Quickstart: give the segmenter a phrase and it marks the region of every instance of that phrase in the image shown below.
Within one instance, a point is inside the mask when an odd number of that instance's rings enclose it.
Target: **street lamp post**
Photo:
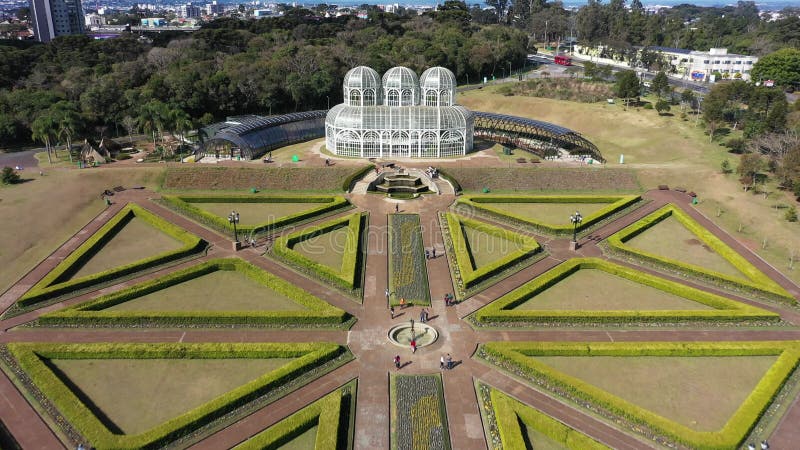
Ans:
[[[327,100],[327,109],[330,109],[330,97],[328,96],[326,96]]]
[[[512,69],[511,71],[512,64],[510,60],[508,63],[509,69],[508,73],[510,78],[512,75]]]
[[[240,215],[236,211],[232,211],[228,217],[229,223],[232,224],[234,232],[234,249],[238,249],[239,240],[238,239],[238,234],[237,225],[240,219]]]
[[[570,220],[573,225],[573,237],[571,246],[575,249],[577,248],[577,228],[582,221],[582,215],[577,211],[572,215],[570,216]]]

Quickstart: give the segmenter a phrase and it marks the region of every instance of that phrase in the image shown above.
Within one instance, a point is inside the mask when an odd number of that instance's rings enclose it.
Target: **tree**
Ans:
[[[70,162],[72,162],[72,148],[71,146],[72,138],[76,133],[80,124],[80,117],[77,110],[77,106],[73,103],[65,100],[57,103],[50,108],[51,113],[57,122],[58,128],[58,136],[65,138]]]
[[[122,124],[128,134],[129,138],[129,144],[132,145],[132,133],[138,130],[138,124],[136,119],[128,115],[126,115],[122,120],[121,124]]]
[[[0,181],[6,185],[20,183],[21,179],[18,173],[12,168],[7,166],[2,168],[2,172],[0,175]]]
[[[763,168],[763,161],[760,155],[753,153],[741,155],[739,166],[737,168],[737,173],[741,176],[740,181],[743,184],[746,192],[751,187],[755,185],[757,175]]]
[[[615,91],[617,96],[624,99],[626,108],[630,99],[634,99],[638,102],[640,91],[640,83],[635,71],[627,70],[616,73],[616,77],[617,79],[615,87]]]
[[[785,219],[790,222],[797,222],[798,220],[798,216],[796,207],[793,206],[789,208],[788,209],[785,214]]]
[[[659,115],[663,115],[665,113],[669,112],[671,108],[669,102],[665,101],[667,100],[660,99],[655,103],[655,108]]]
[[[725,174],[731,173],[731,168],[730,163],[728,159],[724,159],[721,164],[721,171],[724,175]]]
[[[682,109],[684,109],[687,104],[690,108],[694,109],[695,96],[692,90],[687,88],[682,91],[681,96],[681,101]]]
[[[45,144],[49,163],[52,164],[51,150],[51,139],[58,127],[56,120],[46,111],[38,116],[31,125],[32,137],[35,140],[40,141]]]
[[[655,93],[660,100],[667,93],[668,93],[670,88],[669,83],[667,76],[663,71],[659,71],[653,79],[650,87],[651,91]]]
[[[719,127],[723,123],[725,111],[728,101],[728,95],[723,85],[715,85],[704,99],[702,105],[703,118],[709,130],[710,142],[713,140]]]
[[[774,80],[779,86],[795,86],[800,85],[800,49],[794,48],[784,48],[760,58],[752,68],[751,78],[755,80],[765,80],[769,79]]]

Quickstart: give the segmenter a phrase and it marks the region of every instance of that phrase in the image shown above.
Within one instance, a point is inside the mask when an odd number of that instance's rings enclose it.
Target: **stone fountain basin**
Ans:
[[[402,347],[409,347],[412,336],[410,323],[402,323],[391,328],[388,333],[389,340],[395,345]],[[414,332],[416,339],[417,347],[422,347],[433,344],[438,338],[438,332],[434,327],[421,323],[414,323]]]

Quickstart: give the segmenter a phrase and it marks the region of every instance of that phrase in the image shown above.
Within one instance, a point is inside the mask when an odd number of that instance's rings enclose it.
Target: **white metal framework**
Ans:
[[[343,85],[344,103],[335,106],[329,110],[325,122],[326,144],[328,149],[338,155],[356,157],[398,157],[415,158],[456,156],[463,155],[472,150],[473,144],[474,114],[465,108],[455,105],[456,82],[453,73],[446,68],[434,67],[425,71],[419,81],[413,70],[403,67],[395,67],[386,72],[381,80],[373,69],[362,66],[350,70],[345,76]]]

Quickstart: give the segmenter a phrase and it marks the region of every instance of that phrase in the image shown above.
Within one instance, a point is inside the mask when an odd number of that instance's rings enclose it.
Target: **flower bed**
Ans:
[[[88,288],[182,259],[192,256],[202,251],[207,246],[205,241],[183,229],[166,221],[135,204],[128,204],[93,235],[62,261],[18,300],[17,306],[26,307],[57,297],[68,295],[76,295]],[[72,279],[69,277],[90,259],[120,230],[134,217],[142,220],[168,235],[181,242],[183,246],[175,250],[163,253],[131,263],[111,268],[104,271]]]
[[[738,447],[767,408],[800,361],[800,341],[785,341],[743,342],[514,342],[493,342],[482,345],[477,353],[479,357],[513,374],[571,400],[634,431],[668,446],[679,444],[700,449],[726,449]],[[558,371],[530,357],[532,356],[757,356],[776,355],[777,359],[746,399],[722,428],[716,431],[697,431],[623,399],[593,385]]]
[[[482,214],[526,228],[536,232],[562,236],[573,234],[573,224],[553,224],[509,212],[492,206],[493,203],[513,203],[586,204],[608,203],[606,207],[584,217],[582,221],[577,228],[578,232],[585,231],[596,226],[609,217],[626,209],[641,201],[641,197],[637,195],[619,196],[602,196],[580,195],[561,196],[497,195],[471,195],[460,198],[456,203],[456,208],[460,210]]]
[[[232,343],[186,344],[181,343],[139,344],[101,343],[77,344],[12,343],[7,345],[8,350],[30,380],[26,388],[38,390],[54,405],[59,415],[86,438],[93,448],[151,448],[160,447],[208,424],[282,386],[308,371],[321,366],[345,353],[347,349],[336,344],[324,343]],[[295,358],[293,361],[229,392],[140,434],[132,435],[117,434],[111,431],[73,391],[44,362],[49,359],[176,359],[271,358]]]
[[[763,296],[794,305],[798,302],[783,288],[712,233],[706,229],[675,205],[669,204],[609,237],[605,248],[615,255],[632,258],[683,275],[688,275],[717,284],[725,288]],[[701,241],[740,271],[747,279],[734,277],[702,267],[654,254],[626,245],[627,241],[647,230],[668,217],[674,217]]]
[[[39,324],[46,326],[198,326],[208,325],[296,327],[311,326],[342,326],[349,318],[348,314],[301,289],[240,259],[215,259],[89,301],[47,314],[39,318]],[[193,279],[220,270],[235,271],[241,273],[251,280],[281,294],[298,304],[298,310],[282,311],[177,311],[172,310],[156,311],[105,311],[111,307]]]
[[[332,214],[350,206],[349,202],[342,196],[258,195],[217,196],[183,195],[177,196],[165,195],[160,199],[164,205],[218,231],[225,233],[233,233],[233,227],[226,217],[219,216],[196,206],[194,204],[207,203],[322,203],[320,205],[298,213],[275,218],[261,223],[250,225],[237,224],[237,230],[243,234],[259,234],[276,232],[290,225],[297,225],[320,217],[328,214]]]
[[[496,325],[522,324],[526,325],[560,323],[618,323],[661,322],[667,323],[696,322],[741,322],[752,321],[773,322],[781,320],[779,314],[732,300],[600,259],[594,258],[574,258],[567,261],[505,295],[474,313],[474,321],[481,325]],[[573,274],[582,269],[595,269],[712,307],[713,310],[521,310],[515,308]]]
[[[390,302],[393,305],[398,305],[401,298],[408,304],[430,305],[430,297],[425,256],[419,218],[417,214],[390,214],[389,219],[388,242],[389,254],[389,289],[392,294]]]
[[[395,450],[428,450],[451,449],[450,445],[441,376],[437,375],[394,375],[390,377],[391,389],[391,411],[392,425],[391,448]]]

